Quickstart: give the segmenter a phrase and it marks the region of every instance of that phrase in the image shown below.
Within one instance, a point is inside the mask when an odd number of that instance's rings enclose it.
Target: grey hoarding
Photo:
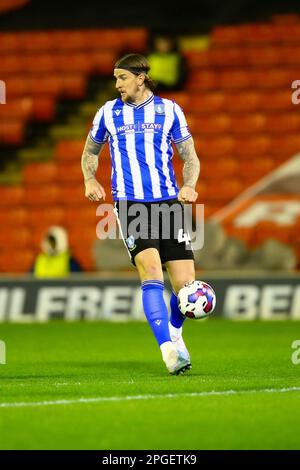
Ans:
[[[45,280],[5,278],[0,279],[0,321],[45,321],[56,318],[60,318],[71,321],[80,319],[95,320],[99,319],[116,320],[122,320],[133,319],[140,320],[144,318],[141,301],[141,292],[138,280],[118,279],[99,279],[95,277],[76,276],[65,280]],[[296,276],[278,277],[252,277],[242,278],[235,277],[205,277],[205,281],[211,284],[216,291],[217,299],[216,315],[234,319],[250,320],[255,319],[300,319],[300,277]],[[167,302],[170,295],[170,286],[166,282],[165,297]]]

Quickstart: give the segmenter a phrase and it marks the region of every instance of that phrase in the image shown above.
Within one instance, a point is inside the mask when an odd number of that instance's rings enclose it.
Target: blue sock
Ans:
[[[168,311],[163,296],[164,284],[162,281],[154,280],[150,280],[142,282],[142,296],[144,311],[148,322],[154,334],[159,346],[167,341],[171,341],[168,324]]]
[[[171,311],[170,322],[175,328],[180,328],[183,324],[186,318],[181,312],[178,307],[178,298],[173,291],[172,294],[170,302]]]

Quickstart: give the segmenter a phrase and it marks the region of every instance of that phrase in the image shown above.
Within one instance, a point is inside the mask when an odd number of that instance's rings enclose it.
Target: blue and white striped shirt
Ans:
[[[176,198],[179,192],[171,160],[173,156],[172,142],[179,143],[191,137],[183,111],[174,101],[151,95],[146,101],[138,105],[123,102],[120,98],[106,102],[98,111],[94,119],[92,128],[89,134],[93,141],[102,144],[109,140],[110,151],[112,162],[112,193],[114,200],[126,199],[138,201],[151,202]]]

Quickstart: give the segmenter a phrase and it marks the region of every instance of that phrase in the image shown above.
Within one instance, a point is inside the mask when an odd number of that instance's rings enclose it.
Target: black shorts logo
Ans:
[[[135,239],[133,235],[130,235],[125,241],[127,246],[130,251],[134,250],[136,248]]]

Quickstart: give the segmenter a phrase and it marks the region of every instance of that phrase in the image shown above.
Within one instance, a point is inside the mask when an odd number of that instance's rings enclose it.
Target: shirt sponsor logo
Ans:
[[[117,127],[117,131],[118,133],[125,132],[123,133],[134,132],[142,132],[149,131],[154,132],[158,131],[162,129],[162,124],[158,123],[143,123],[139,122],[136,124],[129,124]]]

